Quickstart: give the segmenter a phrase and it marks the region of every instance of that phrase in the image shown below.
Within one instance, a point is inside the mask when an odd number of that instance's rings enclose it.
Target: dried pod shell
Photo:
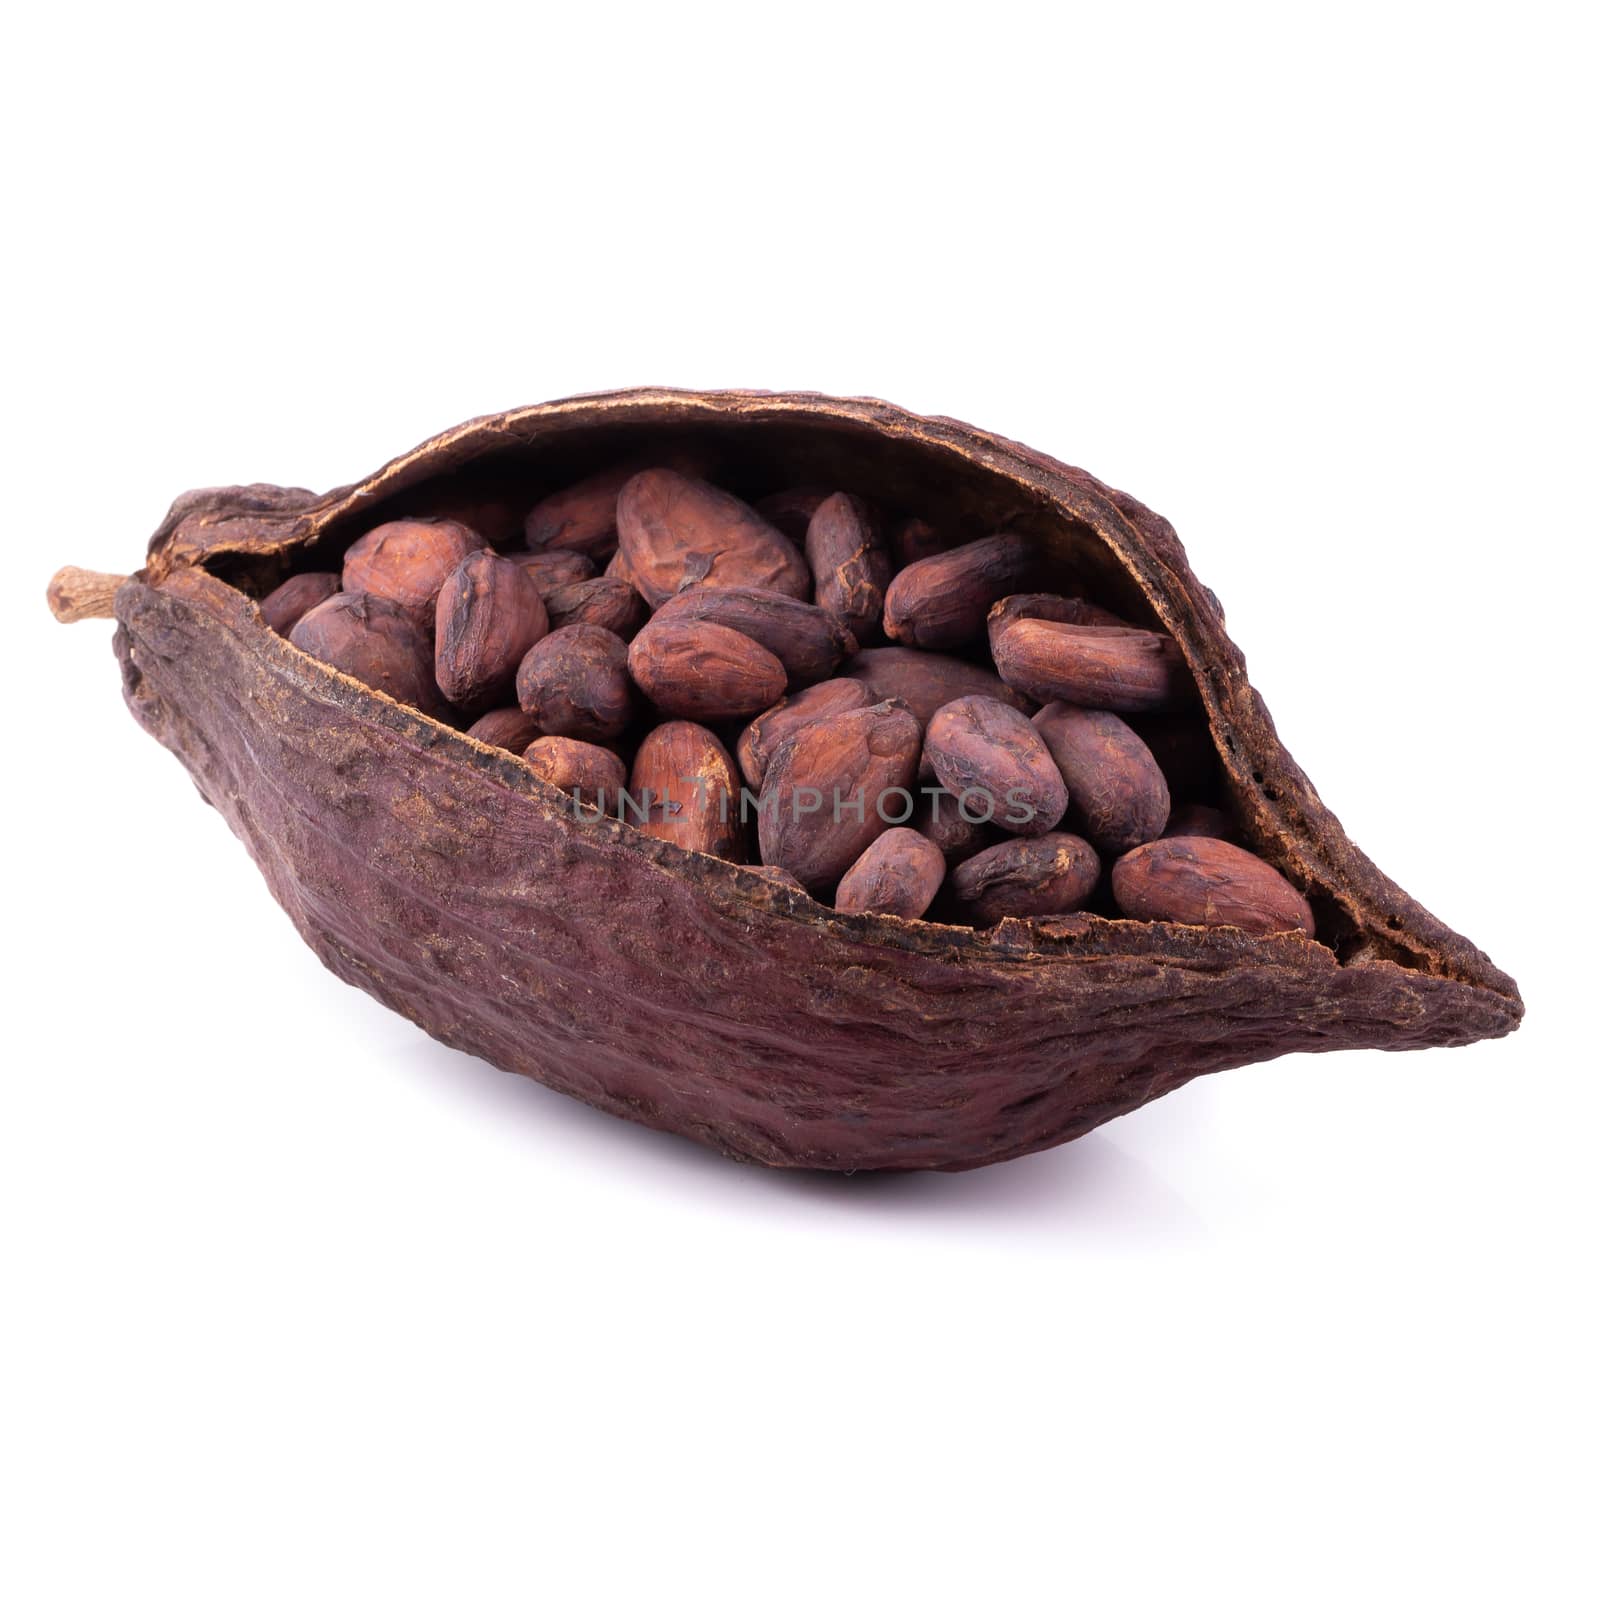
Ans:
[[[759,836],[762,862],[787,868],[809,891],[832,886],[875,838],[896,822],[907,820],[915,800],[909,790],[915,776],[922,731],[904,706],[883,703],[810,723],[785,740],[769,758],[760,795]],[[895,810],[903,793],[904,809]]]
[[[324,572],[304,572],[293,576],[281,583],[259,602],[263,619],[274,631],[286,638],[304,615],[340,590],[339,574]]]
[[[377,595],[341,593],[333,596],[304,615],[291,631],[290,642],[310,655],[402,703],[433,714],[444,705],[433,676],[431,640],[405,607]]]
[[[623,813],[641,832],[694,851],[732,861],[743,861],[743,832],[738,780],[728,751],[710,731],[694,722],[670,721],[658,725],[645,736],[635,756],[630,781],[630,797]]]
[[[750,637],[715,623],[685,618],[657,616],[638,634],[627,652],[628,669],[641,690],[660,709],[672,717],[718,720],[753,716],[774,704],[785,693],[786,677],[780,660]]]
[[[1161,838],[1123,855],[1112,871],[1112,888],[1118,907],[1126,916],[1210,927],[1235,927],[1254,934],[1315,931],[1313,911],[1304,896],[1269,864],[1229,841],[1199,836]]]
[[[539,734],[538,722],[517,706],[497,708],[486,713],[466,729],[467,736],[479,741],[520,755]]]
[[[864,685],[852,679],[838,678],[819,683],[783,699],[751,721],[740,736],[736,752],[746,782],[759,791],[771,752],[787,738],[808,724],[844,711],[860,709],[874,702],[876,698]]]
[[[341,583],[345,592],[373,594],[401,605],[422,628],[432,631],[437,597],[446,580],[467,555],[487,545],[483,537],[465,524],[447,520],[400,519],[379,525],[355,541],[345,553]]]
[[[627,668],[627,647],[617,635],[596,626],[579,624],[552,631],[529,651],[518,668],[516,686],[520,708],[535,718],[545,733],[600,742],[621,735],[633,718],[636,702]]]
[[[590,558],[576,551],[555,549],[551,550],[515,550],[506,552],[505,558],[522,567],[538,587],[543,597],[553,590],[587,581],[597,575],[595,564]]]
[[[655,613],[657,621],[670,618],[702,620],[723,626],[750,637],[779,659],[791,683],[804,684],[830,678],[842,659],[856,650],[855,638],[831,616],[817,606],[769,589],[742,587],[709,587],[696,585],[666,600]]]
[[[1007,917],[1026,918],[1061,915],[1081,909],[1093,893],[1100,876],[1100,859],[1087,840],[1069,833],[1053,832],[1030,838],[1012,838],[978,853],[957,867],[950,878],[954,894],[980,928],[990,926]]]
[[[1160,836],[1170,813],[1170,792],[1159,767],[1147,746],[1117,714],[1053,702],[1034,716],[1033,723],[1065,781],[1071,800],[1071,818],[1075,828],[1089,838],[1101,854],[1116,855]]]
[[[967,811],[986,810],[986,819],[1007,832],[1025,835],[1041,834],[1054,829],[1066,810],[1069,792],[1043,738],[1020,710],[986,696],[968,696],[945,704],[929,719],[924,740],[924,755],[944,789],[966,800]]]
[[[746,870],[784,886],[802,894],[808,893],[798,879],[784,868],[758,865],[746,867]]]
[[[1151,631],[1020,619],[1012,622],[991,640],[995,663],[1002,679],[1017,690],[1042,701],[1065,700],[1078,705],[1121,712],[1167,710],[1191,698],[1192,688],[1183,658],[1172,638]]]
[[[855,641],[864,644],[881,631],[886,591],[893,576],[893,566],[872,508],[861,498],[842,493],[829,496],[816,509],[805,532],[805,551],[812,570],[817,605],[847,628]]]
[[[719,586],[768,587],[802,600],[810,594],[810,574],[799,548],[745,503],[705,482],[665,469],[652,469],[635,475],[626,483],[618,500],[618,536],[630,580],[653,608],[685,586],[697,583]]]
[[[648,616],[648,610],[638,593],[626,582],[611,576],[601,576],[548,591],[545,598],[552,629],[584,623],[605,628],[626,640],[631,639]]]
[[[1030,713],[1035,707],[1032,701],[1003,682],[995,673],[957,657],[905,647],[892,646],[863,649],[843,667],[843,674],[864,683],[878,699],[901,699],[924,726],[941,706],[968,695],[985,695]]]
[[[511,687],[523,657],[548,632],[548,618],[536,585],[521,568],[485,549],[468,554],[444,583],[436,603],[434,673],[441,692],[454,704],[477,708],[499,698]]]
[[[1038,552],[1025,537],[1015,534],[998,534],[913,563],[900,571],[889,585],[884,606],[884,630],[898,643],[939,651],[965,644],[983,635],[987,616],[995,602],[1025,586],[1038,568]]]
[[[888,915],[908,919],[920,919],[932,903],[945,877],[945,859],[937,847],[923,834],[909,827],[894,827],[881,834],[847,871],[836,890],[835,905],[839,911]]]
[[[558,736],[545,736],[533,740],[525,749],[524,760],[537,775],[578,802],[612,812],[617,810],[620,795],[627,784],[628,774],[621,760],[612,750],[589,742]]]

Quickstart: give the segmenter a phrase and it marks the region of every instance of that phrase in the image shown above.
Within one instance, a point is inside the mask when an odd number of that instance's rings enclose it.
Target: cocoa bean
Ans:
[[[937,650],[963,645],[982,636],[988,613],[995,602],[1025,586],[1037,567],[1036,551],[1028,540],[1017,534],[998,534],[922,560],[902,569],[890,583],[885,599],[884,628],[889,637],[902,644]]]
[[[1127,628],[1131,625],[1114,613],[1084,599],[1052,594],[1015,594],[998,601],[989,611],[986,622],[990,644],[1014,622],[1020,620],[1046,620],[1085,626]]]
[[[909,517],[901,519],[892,526],[889,535],[889,545],[896,567],[906,567],[924,559],[957,548],[961,541],[959,531],[952,527],[937,527],[921,518]]]
[[[1186,664],[1172,638],[1150,631],[1024,619],[1009,622],[991,642],[995,663],[1002,679],[1015,689],[1043,701],[1064,700],[1077,705],[1120,712],[1169,709],[1190,697],[1193,688]]]
[[[1143,920],[1166,921],[1209,927],[1230,926],[1255,934],[1299,931],[1311,936],[1315,930],[1312,909],[1302,893],[1271,866],[1240,847],[1221,839],[1188,836],[1159,839],[1133,850],[1116,863],[1112,873],[1112,886],[1117,906],[1127,916]]]
[[[611,576],[601,576],[547,591],[545,598],[552,629],[583,623],[606,628],[625,640],[631,639],[648,616],[648,610],[639,594],[626,582]]]
[[[342,587],[348,593],[370,593],[402,605],[423,630],[432,632],[437,595],[448,577],[468,554],[487,546],[483,537],[465,524],[444,520],[401,519],[382,524],[356,540],[348,549],[343,561]]]
[[[1024,918],[1059,915],[1078,910],[1089,900],[1100,877],[1100,861],[1092,846],[1079,836],[1057,831],[1030,838],[1013,838],[984,850],[958,866],[950,876],[955,899],[979,927],[990,927],[1006,917]]]
[[[337,574],[322,572],[305,572],[291,576],[259,601],[259,606],[263,619],[272,630],[286,638],[305,614],[340,590],[340,579]]]
[[[909,827],[892,827],[880,835],[846,872],[836,891],[835,904],[837,911],[888,915],[910,920],[920,919],[933,901],[945,877],[945,859],[937,847],[921,833]]]
[[[879,699],[901,698],[924,726],[941,705],[968,695],[986,695],[1029,713],[1036,704],[1003,682],[995,673],[958,657],[897,646],[865,648],[843,666],[843,674],[863,682]]]
[[[776,492],[763,497],[754,503],[754,510],[796,544],[801,544],[805,539],[811,518],[816,510],[830,495],[830,490],[818,487],[797,487]]]
[[[1239,844],[1238,832],[1231,817],[1219,808],[1197,803],[1189,803],[1173,808],[1162,837],[1211,837]]]
[[[875,838],[908,816],[922,734],[916,720],[903,705],[883,703],[811,722],[782,742],[770,756],[760,793],[759,834],[762,862],[785,867],[811,891],[833,886]]]
[[[516,686],[520,708],[536,719],[544,733],[597,741],[615,738],[627,728],[637,705],[627,667],[627,646],[614,632],[591,625],[577,624],[548,633],[524,658],[517,673]]]
[[[501,748],[520,755],[539,734],[538,722],[518,707],[501,707],[486,713],[466,729],[466,735],[482,743]]]
[[[738,779],[725,746],[707,729],[694,722],[670,721],[658,725],[645,736],[634,758],[624,817],[646,834],[702,853],[737,862],[745,858]]]
[[[936,784],[922,785],[919,777],[919,801],[911,824],[937,847],[949,865],[956,865],[1000,840],[1001,834],[990,824],[964,813],[961,806],[961,797]]]
[[[532,551],[565,551],[579,553],[597,562],[606,558],[617,545],[617,503],[620,490],[637,469],[636,463],[602,471],[543,498],[527,514],[524,525],[525,542]]]
[[[641,630],[627,651],[628,670],[643,693],[668,716],[712,720],[753,716],[776,703],[784,693],[787,678],[778,657],[748,636],[716,623],[685,618],[657,616]]]
[[[893,565],[872,507],[856,496],[841,493],[829,496],[818,505],[805,532],[805,551],[813,575],[816,604],[844,625],[858,645],[867,643],[881,631],[886,591],[893,577]]]
[[[1102,855],[1116,855],[1160,836],[1171,812],[1168,787],[1154,756],[1127,723],[1114,713],[1053,702],[1034,716],[1033,723],[1064,779],[1070,798],[1069,816],[1075,830],[1085,835]]]
[[[542,736],[527,745],[524,760],[538,776],[578,801],[614,814],[618,808],[620,795],[627,783],[627,772],[621,760],[613,751],[594,743],[558,736]]]
[[[394,699],[433,715],[444,705],[433,675],[431,640],[407,608],[380,595],[358,592],[336,594],[305,614],[290,632],[290,642],[310,655]]]
[[[484,548],[467,556],[445,581],[436,601],[434,672],[440,690],[451,703],[477,709],[503,696],[513,683],[522,658],[548,632],[548,618],[536,585],[522,568]]]
[[[506,552],[505,558],[524,568],[544,597],[552,590],[586,581],[596,576],[596,566],[590,558],[576,551],[556,549],[552,550],[517,550]]]
[[[844,711],[860,709],[874,702],[875,697],[865,685],[847,677],[828,680],[786,697],[751,721],[740,736],[736,747],[739,764],[747,783],[759,791],[771,752],[787,738],[807,724]]]
[[[668,598],[654,614],[657,621],[673,618],[699,620],[719,624],[753,639],[780,660],[791,684],[813,683],[831,677],[842,658],[855,652],[857,642],[847,629],[819,607],[770,589],[735,586],[715,587],[696,585]]]
[[[923,751],[943,789],[965,799],[967,812],[978,812],[1004,831],[1027,836],[1052,831],[1067,808],[1068,790],[1043,738],[1022,711],[986,696],[968,696],[946,703],[928,722]]]
[[[636,473],[624,486],[617,503],[617,531],[631,581],[652,607],[658,606],[681,588],[694,583],[772,588],[802,600],[810,594],[810,572],[798,547],[745,503],[706,483],[663,468]]]

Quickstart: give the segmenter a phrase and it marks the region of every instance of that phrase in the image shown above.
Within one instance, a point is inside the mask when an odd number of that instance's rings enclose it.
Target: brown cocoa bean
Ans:
[[[822,682],[783,699],[749,723],[740,736],[737,745],[738,761],[747,783],[759,792],[771,751],[803,726],[844,711],[860,709],[874,702],[875,697],[865,685],[849,678],[837,678]]]
[[[515,563],[528,573],[543,597],[552,590],[586,581],[597,575],[594,561],[577,551],[556,550],[516,550],[507,552],[505,558]]]
[[[960,797],[935,784],[920,787],[918,805],[911,824],[935,845],[950,865],[956,865],[1000,840],[1001,835],[992,825],[962,813]]]
[[[818,505],[805,533],[805,552],[812,571],[816,604],[842,624],[858,644],[866,644],[881,631],[886,591],[893,577],[893,565],[872,507],[856,496],[840,493],[829,496]]]
[[[1052,831],[1066,810],[1069,791],[1040,733],[1020,710],[986,696],[968,696],[947,703],[928,721],[923,751],[943,789],[965,800],[968,813],[978,813],[1006,832],[1029,836]]]
[[[759,837],[762,862],[787,868],[811,891],[832,886],[877,836],[908,817],[921,739],[921,728],[904,705],[878,704],[809,723],[781,743],[769,757],[759,800]]]
[[[518,670],[516,684],[520,708],[535,718],[545,733],[602,742],[620,736],[633,718],[636,702],[627,667],[627,646],[614,632],[591,625],[577,624],[551,632],[528,652]]]
[[[775,492],[754,502],[754,508],[761,516],[798,545],[804,542],[811,518],[816,510],[829,496],[832,491],[819,487],[798,487]]]
[[[950,877],[955,899],[980,927],[992,926],[1006,917],[1026,918],[1066,914],[1081,908],[1093,893],[1100,876],[1100,861],[1092,846],[1079,836],[1056,831],[1035,837],[1009,839],[977,854],[957,867]]]
[[[661,710],[673,717],[713,720],[750,717],[772,706],[783,696],[787,679],[779,658],[749,637],[719,624],[680,617],[656,617],[641,630],[627,651],[628,669],[639,688]]]
[[[467,735],[485,744],[505,749],[514,754],[523,754],[530,742],[540,735],[537,721],[518,707],[502,707],[487,712],[465,730]]]
[[[538,776],[578,801],[612,814],[618,810],[620,796],[627,783],[627,772],[621,760],[613,751],[594,743],[558,736],[543,736],[532,741],[526,748],[524,759]]]
[[[689,584],[772,588],[802,600],[810,594],[810,572],[798,547],[746,504],[712,485],[666,469],[650,469],[630,477],[617,501],[617,529],[630,580],[653,608]]]
[[[843,666],[843,673],[864,683],[879,699],[903,699],[921,724],[925,724],[942,705],[968,695],[986,695],[1031,713],[1036,704],[1003,682],[995,673],[965,660],[940,653],[895,646],[865,648]]]
[[[431,715],[443,710],[443,700],[433,677],[432,642],[407,608],[380,595],[361,592],[336,594],[305,614],[290,632],[290,643],[374,689]]]
[[[634,759],[624,817],[647,835],[738,863],[744,856],[739,786],[732,760],[722,743],[708,729],[689,721],[668,721],[657,726],[645,736]]]
[[[340,579],[337,574],[322,572],[305,572],[291,576],[259,601],[259,606],[263,619],[272,630],[286,638],[305,614],[340,590]]]
[[[1231,817],[1219,808],[1197,803],[1189,803],[1173,808],[1162,837],[1210,837],[1240,843],[1238,832]]]
[[[1022,619],[1005,626],[991,644],[999,675],[1013,688],[1043,701],[1064,700],[1077,705],[1120,712],[1169,709],[1190,697],[1193,688],[1186,665],[1173,639],[1150,631]]]
[[[907,567],[930,556],[944,553],[958,547],[961,541],[959,531],[950,527],[937,527],[921,518],[910,517],[901,519],[892,526],[889,535],[889,545],[896,567]]]
[[[886,914],[908,920],[920,919],[931,905],[945,877],[945,859],[937,847],[921,833],[909,827],[892,827],[880,835],[845,873],[835,894],[835,908],[841,912]]]
[[[1164,777],[1150,750],[1116,713],[1053,702],[1034,716],[1033,723],[1064,779],[1070,798],[1070,818],[1075,830],[1087,836],[1102,855],[1116,855],[1158,837],[1167,824],[1171,798]]]
[[[382,524],[356,540],[348,549],[343,561],[342,588],[349,593],[370,593],[402,605],[425,632],[433,631],[437,595],[448,577],[468,554],[487,546],[482,536],[464,524],[445,520],[401,519]]]
[[[697,620],[720,624],[753,639],[780,660],[791,683],[804,684],[830,678],[842,658],[856,651],[855,638],[822,608],[771,589],[732,586],[712,587],[697,585],[668,598],[654,613],[657,621],[673,618]]]
[[[617,500],[622,487],[638,468],[634,463],[597,473],[541,499],[526,515],[523,534],[530,551],[565,551],[579,553],[597,562],[606,558],[617,544]]]
[[[986,622],[991,651],[997,637],[1016,620],[1046,620],[1084,626],[1127,628],[1131,625],[1114,613],[1084,599],[1052,594],[1015,594],[998,601],[989,611]]]
[[[1195,836],[1162,838],[1133,850],[1116,863],[1112,873],[1112,888],[1118,908],[1128,917],[1209,927],[1236,927],[1253,934],[1300,931],[1310,936],[1315,930],[1313,913],[1305,897],[1269,864],[1226,840]]]
[[[1028,540],[1017,534],[998,534],[919,561],[901,570],[890,584],[885,598],[884,627],[889,637],[902,644],[937,650],[963,645],[982,636],[988,614],[995,602],[1025,586],[1037,567],[1036,551]]]
[[[484,548],[467,556],[445,581],[436,601],[434,672],[440,690],[451,703],[477,709],[503,696],[513,683],[522,658],[548,632],[548,618],[536,585],[522,568]]]
[[[601,576],[547,591],[545,598],[552,629],[584,623],[606,628],[625,640],[631,639],[649,615],[642,599],[630,585],[616,577]]]

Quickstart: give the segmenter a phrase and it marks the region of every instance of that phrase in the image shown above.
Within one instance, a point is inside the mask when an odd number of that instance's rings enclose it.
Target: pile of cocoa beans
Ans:
[[[473,512],[386,521],[354,540],[338,572],[300,571],[259,601],[266,623],[315,658],[488,744],[510,750],[569,798],[575,821],[617,817],[650,835],[778,877],[842,911],[978,925],[1077,912],[1270,932],[1315,931],[1309,903],[1279,872],[1243,847],[1222,800],[1214,752],[1182,653],[1164,632],[1131,623],[1077,591],[1034,540],[1006,531],[965,540],[918,518],[887,518],[860,496],[824,487],[784,489],[752,504],[671,467],[633,462],[540,499],[522,521],[520,547]]]

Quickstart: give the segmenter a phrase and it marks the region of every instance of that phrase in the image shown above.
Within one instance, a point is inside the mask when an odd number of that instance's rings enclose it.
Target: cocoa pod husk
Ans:
[[[857,496],[841,493],[829,496],[817,506],[805,532],[804,549],[812,571],[816,604],[846,628],[856,644],[869,644],[881,631],[886,591],[893,577],[893,564],[872,506]]]
[[[929,650],[949,650],[982,637],[990,608],[1002,598],[1025,587],[1040,567],[1037,548],[1019,534],[997,534],[914,563],[896,574],[886,592],[883,617],[884,631],[897,643]]]
[[[771,752],[803,726],[844,711],[860,709],[875,702],[876,698],[866,685],[850,678],[835,678],[814,685],[784,698],[752,720],[739,736],[736,749],[739,765],[747,783],[759,792]]]
[[[804,887],[794,875],[785,869],[780,867],[756,865],[758,866],[746,866],[745,870],[802,894],[808,894]]]
[[[534,773],[577,802],[611,812],[617,811],[620,796],[628,781],[627,769],[617,754],[601,745],[565,737],[547,735],[535,739],[525,748],[524,759]]]
[[[537,721],[517,706],[496,708],[483,714],[465,730],[467,736],[483,743],[521,755],[540,732]]]
[[[830,678],[841,660],[856,651],[856,641],[847,629],[820,607],[770,589],[732,586],[716,587],[697,585],[668,598],[655,612],[655,620],[684,619],[712,622],[748,636],[779,659],[791,684],[798,686]]]
[[[800,600],[810,596],[811,576],[800,549],[744,502],[705,482],[662,468],[640,472],[626,482],[617,501],[618,536],[629,579],[653,609],[690,584],[772,588]]]
[[[968,695],[985,695],[1030,713],[1037,707],[1027,696],[1011,688],[994,672],[955,656],[898,646],[864,648],[843,666],[843,674],[864,683],[879,699],[902,699],[921,723],[925,725],[941,706]]]
[[[1118,908],[1128,917],[1211,927],[1235,927],[1252,934],[1299,932],[1309,936],[1316,932],[1313,910],[1303,894],[1268,863],[1226,840],[1192,835],[1159,839],[1127,853],[1112,868],[1112,888]]]
[[[729,753],[712,732],[695,722],[678,720],[661,723],[645,735],[634,758],[623,816],[643,833],[693,851],[735,862],[744,860],[744,836],[737,774]]]
[[[434,675],[442,694],[454,704],[478,710],[503,696],[511,687],[522,659],[548,631],[549,619],[536,585],[523,569],[486,549],[470,553],[448,577],[436,600]]]
[[[286,638],[304,615],[341,590],[339,574],[324,572],[303,572],[290,577],[267,594],[259,603],[263,619],[273,631]]]
[[[643,600],[629,584],[613,576],[601,576],[549,590],[544,597],[552,629],[584,624],[602,627],[630,641],[650,614]]]
[[[432,632],[437,597],[447,578],[469,553],[487,547],[484,537],[463,523],[447,520],[400,519],[377,526],[356,540],[345,553],[342,571],[342,589],[348,593],[370,593],[403,606],[423,631]]]
[[[1022,618],[1009,623],[991,640],[998,675],[1011,687],[1040,701],[1065,700],[1077,705],[1123,713],[1170,709],[1192,698],[1192,682],[1180,651],[1172,638],[1147,630],[1081,625]]]
[[[886,915],[912,920],[921,918],[933,902],[943,882],[946,868],[944,855],[925,835],[908,826],[889,828],[869,845],[843,876],[834,896],[837,911]]]
[[[1101,868],[1097,854],[1087,840],[1073,834],[1056,832],[1009,839],[983,850],[955,868],[950,881],[955,897],[981,928],[991,926],[1007,917],[1026,918],[1055,916],[1077,911],[1089,900],[1099,880]]]
[[[748,636],[719,624],[686,617],[656,616],[636,636],[627,652],[628,670],[643,694],[668,716],[712,721],[750,717],[767,709],[782,697],[788,682],[782,664],[774,654]]]
[[[584,582],[598,575],[594,560],[576,551],[555,549],[551,550],[513,550],[505,552],[505,559],[512,561],[529,574],[543,597],[553,590]]]
[[[336,594],[304,615],[290,632],[290,642],[311,656],[406,705],[431,713],[441,711],[444,703],[433,676],[432,641],[407,608],[380,595],[358,592]]]
[[[515,682],[520,707],[537,721],[544,733],[599,742],[619,737],[633,719],[637,703],[627,665],[627,645],[611,631],[586,624],[575,624],[549,633],[528,652],[519,666]]]
[[[1114,713],[1053,702],[1036,714],[1032,721],[1064,779],[1071,801],[1069,816],[1075,831],[1084,834],[1102,855],[1116,855],[1160,836],[1166,827],[1171,808],[1169,789],[1153,754],[1127,723]]]
[[[1053,831],[1067,809],[1068,789],[1044,739],[1022,711],[987,696],[966,696],[943,705],[927,723],[922,753],[945,791],[965,798],[967,811],[987,812],[984,818],[1008,833],[1032,835]],[[980,797],[988,802],[986,808],[977,804]]]

